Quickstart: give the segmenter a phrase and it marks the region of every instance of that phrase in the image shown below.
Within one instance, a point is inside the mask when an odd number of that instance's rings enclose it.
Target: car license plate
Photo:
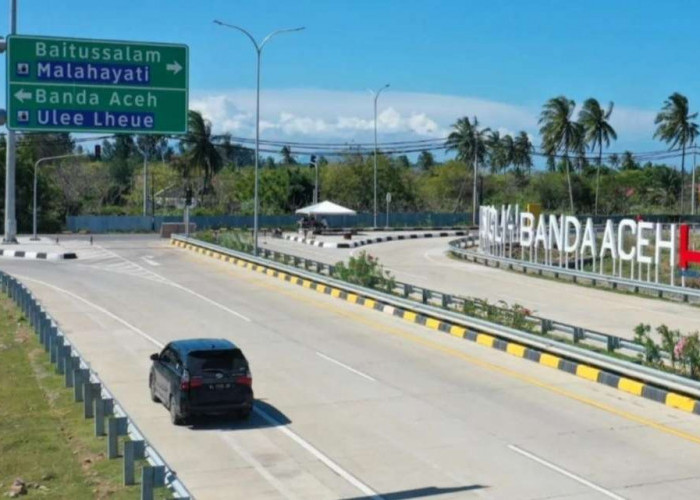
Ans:
[[[230,388],[230,384],[218,383],[216,384],[210,384],[209,387],[212,390],[223,390],[229,388]]]

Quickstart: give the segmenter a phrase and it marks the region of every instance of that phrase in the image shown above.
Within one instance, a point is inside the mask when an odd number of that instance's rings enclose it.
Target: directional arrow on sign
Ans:
[[[175,75],[180,72],[183,68],[177,61],[172,62],[174,63],[168,64],[166,66],[166,70],[168,71],[172,71],[174,75]]]
[[[25,99],[31,99],[32,97],[32,93],[26,91],[23,89],[18,90],[14,95],[19,101],[23,103]]]

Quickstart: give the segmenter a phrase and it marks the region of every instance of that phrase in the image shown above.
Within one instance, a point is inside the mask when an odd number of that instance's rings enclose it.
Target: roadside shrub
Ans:
[[[658,365],[661,361],[660,351],[659,347],[650,336],[651,326],[640,323],[634,330],[635,336],[633,341],[644,347],[645,352],[643,356],[645,362],[654,365]]]
[[[347,282],[362,286],[385,291],[391,293],[395,285],[394,277],[379,264],[378,259],[362,251],[356,256],[351,256],[346,264],[341,261],[335,264],[332,276]]]

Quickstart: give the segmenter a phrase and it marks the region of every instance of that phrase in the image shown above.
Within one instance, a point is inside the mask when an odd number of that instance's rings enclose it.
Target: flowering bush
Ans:
[[[700,339],[696,331],[694,334],[681,337],[674,347],[674,355],[681,365],[683,370],[692,378],[700,378]]]

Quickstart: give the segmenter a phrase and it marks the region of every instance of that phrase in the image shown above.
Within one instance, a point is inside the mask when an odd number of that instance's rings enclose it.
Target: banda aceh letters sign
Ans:
[[[629,278],[633,280],[660,283],[660,269],[665,266],[673,270],[678,267],[683,277],[688,270],[689,264],[700,263],[700,251],[691,249],[690,238],[690,227],[686,224],[666,224],[624,217],[618,221],[608,219],[596,228],[591,217],[580,219],[572,215],[536,214],[520,210],[518,205],[506,205],[499,208],[494,206],[481,206],[479,213],[479,248],[484,253],[504,257],[512,257],[516,247],[520,248],[519,259],[557,267],[571,267],[582,270],[587,263],[591,272]],[[675,285],[674,273],[670,272],[669,285]],[[629,274],[623,276],[623,267]],[[605,266],[606,260],[613,265]]]
[[[151,134],[181,134],[187,132],[189,51],[187,45],[16,35],[9,35],[7,42],[7,123],[9,129],[21,131],[101,132]]]

